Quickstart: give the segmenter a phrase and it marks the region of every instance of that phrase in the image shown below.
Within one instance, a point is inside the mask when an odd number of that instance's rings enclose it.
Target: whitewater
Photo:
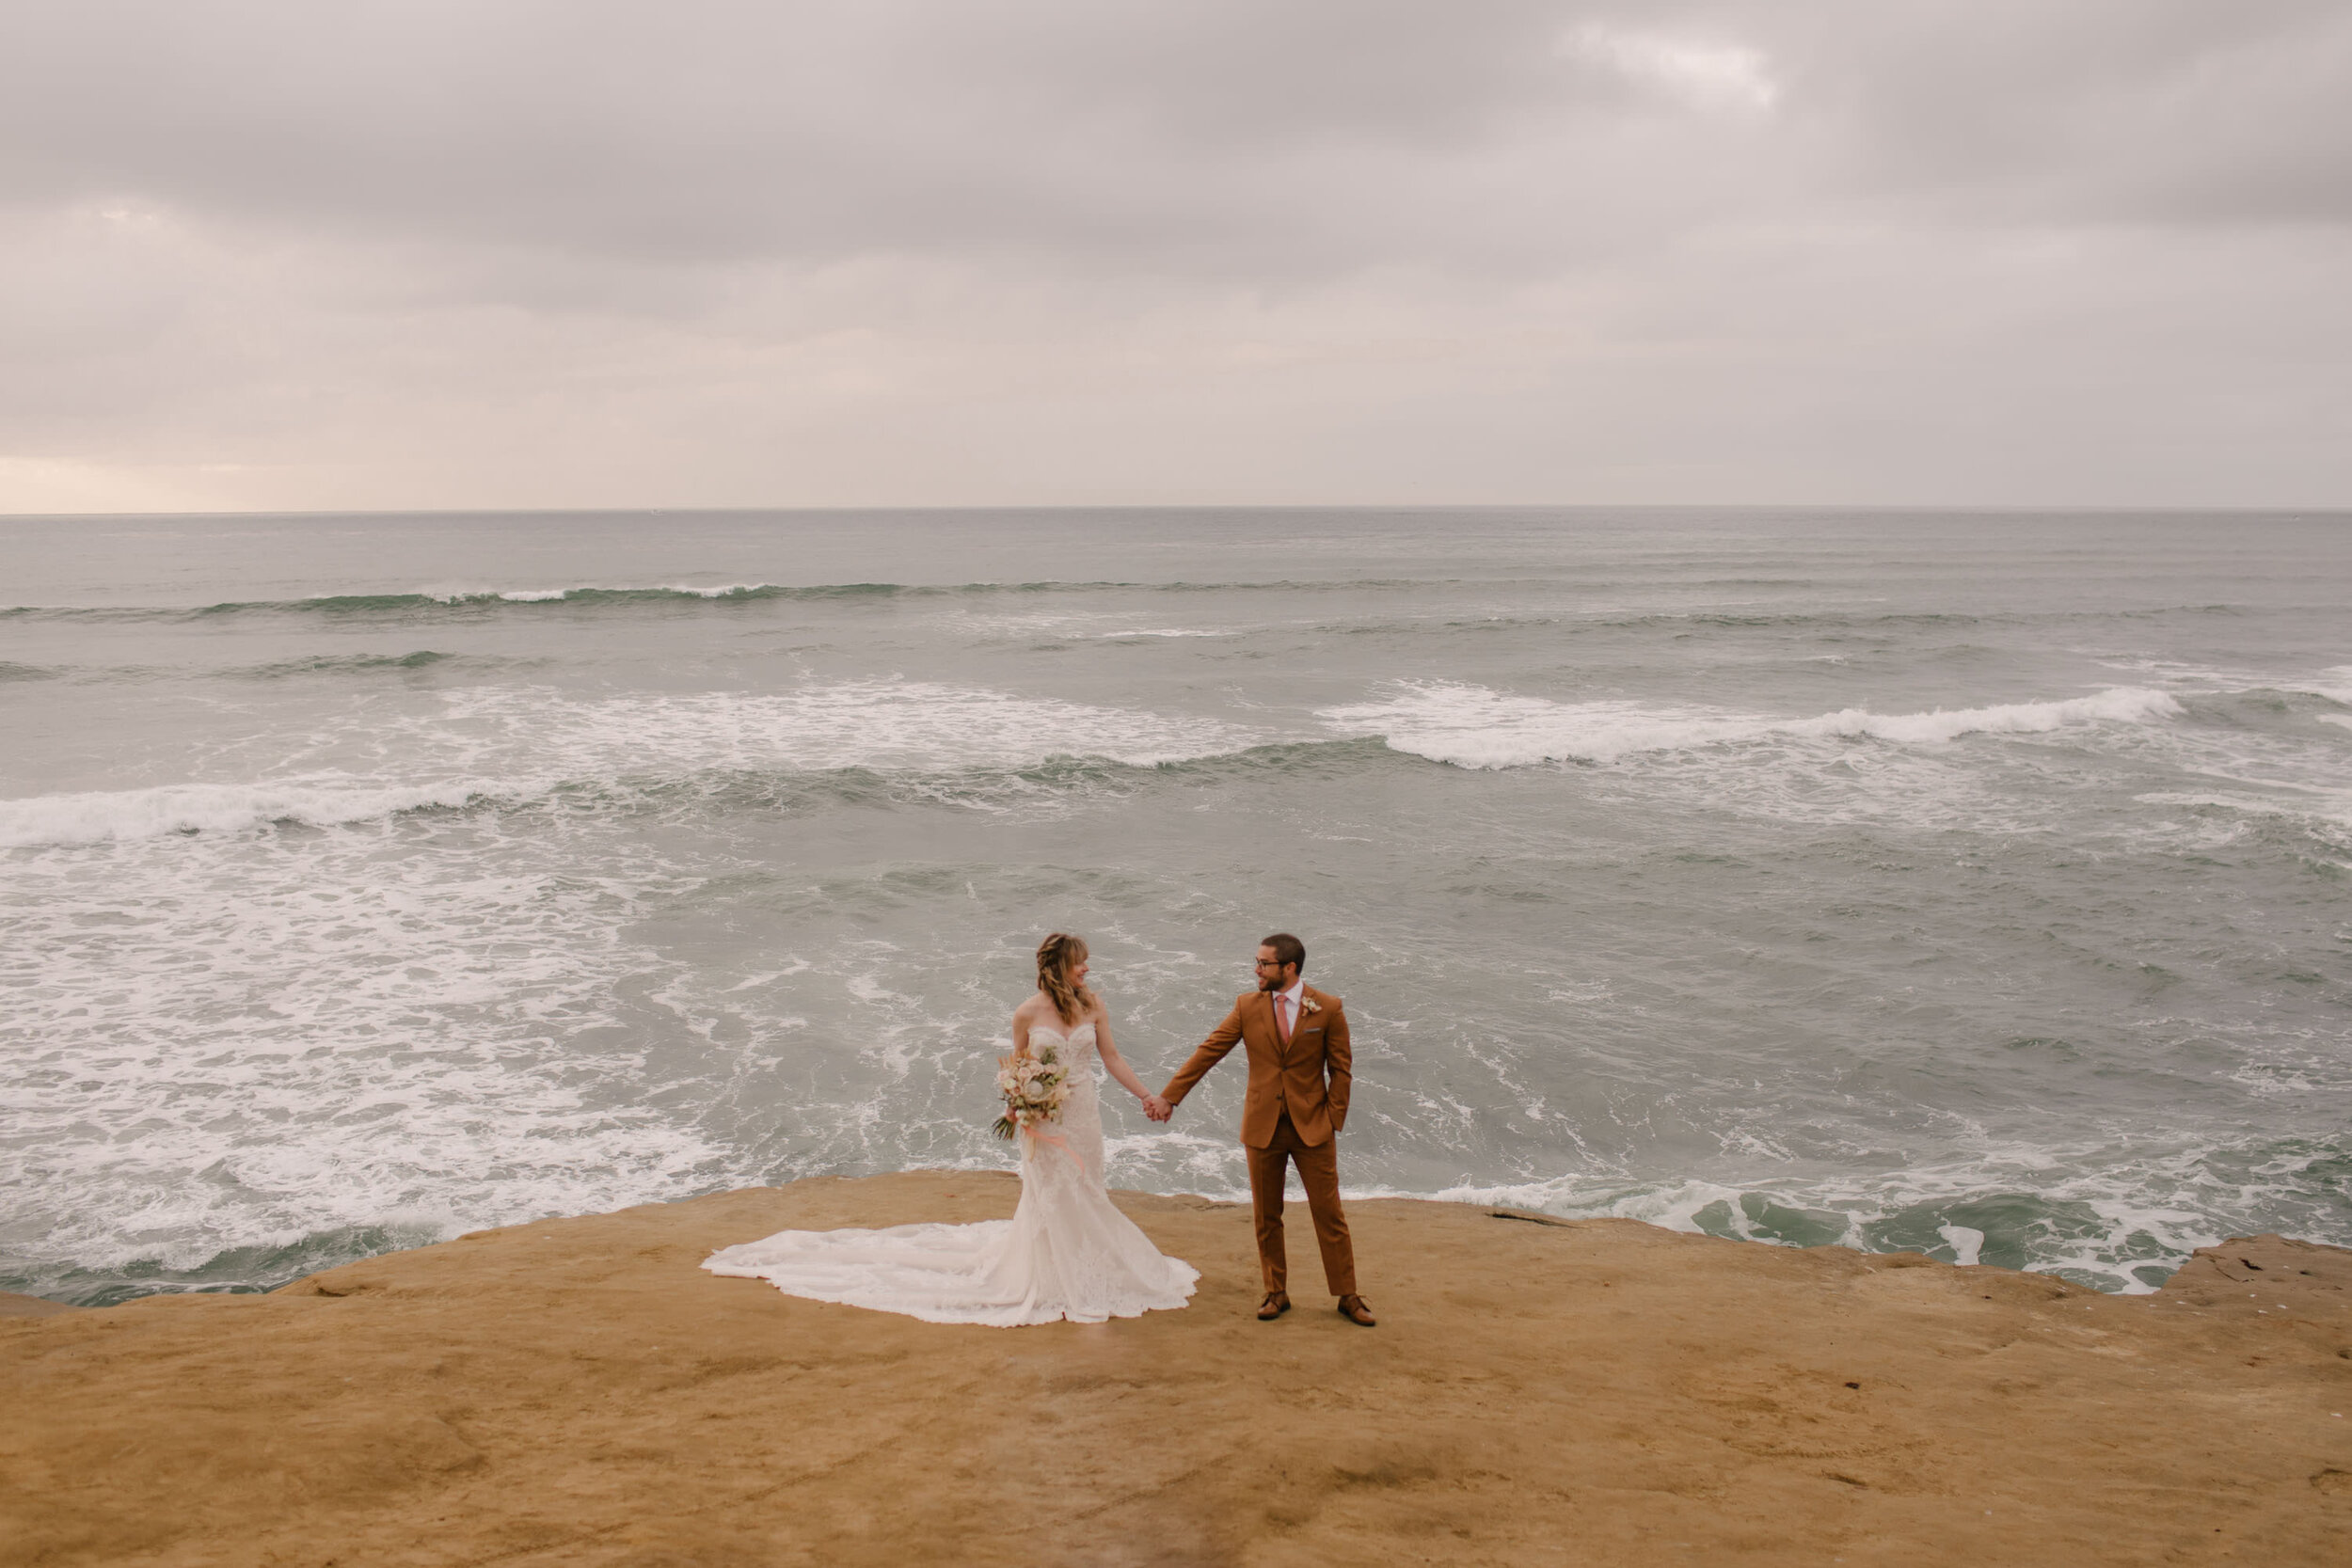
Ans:
[[[1359,1089],[1345,1166],[1354,1190],[1507,1201],[1794,1244],[1838,1243],[2056,1271],[2099,1290],[2149,1290],[2194,1245],[2259,1228],[2352,1243],[2352,520],[2338,516],[1462,511],[0,519],[0,978],[11,1092],[0,1105],[0,1288],[100,1302],[159,1290],[260,1290],[326,1263],[476,1227],[822,1173],[998,1164],[987,1088],[1029,946],[1053,927],[1085,931],[1131,1060],[1164,1075],[1244,987],[1256,938],[1290,927],[1357,1022]],[[1168,1129],[1111,1114],[1114,1183],[1232,1197],[1245,1187],[1229,1086],[1210,1083]]]

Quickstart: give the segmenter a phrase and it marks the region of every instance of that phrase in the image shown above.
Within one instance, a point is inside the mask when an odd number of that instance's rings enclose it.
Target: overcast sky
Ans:
[[[2352,505],[2352,6],[2342,0],[1806,0],[1620,5],[1503,0],[15,0],[0,12],[0,510],[1284,502],[1739,502]]]

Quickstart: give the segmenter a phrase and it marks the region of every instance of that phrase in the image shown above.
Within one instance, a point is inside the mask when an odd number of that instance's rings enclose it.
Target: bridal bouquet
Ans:
[[[998,1137],[1011,1139],[1019,1129],[1034,1127],[1044,1121],[1059,1121],[1067,1093],[1068,1069],[1060,1064],[1055,1045],[1042,1043],[1037,1056],[1021,1053],[1000,1057],[997,1085],[1006,1102],[1006,1112],[993,1122],[993,1130]]]

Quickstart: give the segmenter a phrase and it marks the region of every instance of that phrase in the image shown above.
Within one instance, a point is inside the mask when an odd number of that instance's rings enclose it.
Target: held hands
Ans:
[[[1147,1117],[1155,1122],[1168,1122],[1172,1117],[1174,1107],[1167,1100],[1156,1094],[1150,1094],[1142,1098],[1142,1107]]]

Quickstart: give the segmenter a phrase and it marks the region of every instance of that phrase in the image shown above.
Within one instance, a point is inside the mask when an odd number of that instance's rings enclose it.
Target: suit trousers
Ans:
[[[1342,1203],[1337,1174],[1336,1135],[1317,1146],[1303,1143],[1286,1112],[1279,1117],[1272,1143],[1263,1148],[1246,1145],[1257,1239],[1267,1292],[1286,1291],[1286,1255],[1283,1218],[1286,1164],[1295,1162],[1305,1189],[1328,1288],[1334,1296],[1357,1294],[1351,1239]]]

